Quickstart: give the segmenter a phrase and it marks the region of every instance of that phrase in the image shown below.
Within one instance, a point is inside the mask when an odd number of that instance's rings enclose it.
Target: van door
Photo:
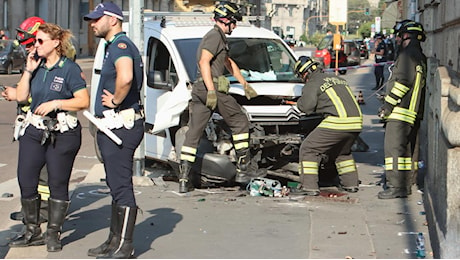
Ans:
[[[188,105],[188,102],[191,97],[190,90],[188,89],[184,79],[180,79],[174,59],[165,44],[156,38],[150,37],[147,46],[146,89],[145,107],[146,121],[146,156],[159,159],[166,161],[170,154],[173,145],[171,135],[169,128],[179,124],[181,115]]]

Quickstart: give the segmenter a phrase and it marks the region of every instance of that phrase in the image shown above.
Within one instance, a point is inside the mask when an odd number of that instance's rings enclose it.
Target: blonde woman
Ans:
[[[9,247],[23,247],[47,244],[47,251],[52,252],[62,251],[60,235],[69,204],[68,188],[70,176],[75,158],[81,146],[81,126],[76,116],[76,112],[89,107],[89,97],[84,76],[79,66],[74,62],[66,57],[72,36],[71,32],[51,23],[44,23],[39,26],[35,42],[35,51],[28,54],[26,67],[17,87],[17,102],[23,102],[32,96],[32,102],[19,137],[18,179],[21,192],[21,202],[24,213],[25,232],[14,239],[9,243]],[[37,191],[40,169],[47,164],[50,194],[48,211],[49,217],[45,240],[41,233],[39,222],[40,196]]]

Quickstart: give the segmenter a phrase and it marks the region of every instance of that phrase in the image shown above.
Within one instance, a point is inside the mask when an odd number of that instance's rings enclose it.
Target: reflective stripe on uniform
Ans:
[[[319,166],[318,162],[308,161],[302,161],[301,164],[301,173],[304,174],[318,174],[318,170]]]
[[[336,164],[337,171],[339,175],[352,172],[356,172],[356,165],[354,160],[352,159],[349,160],[338,162]]]
[[[362,117],[346,117],[342,118],[334,116],[327,116],[317,127],[324,128],[338,130],[361,130],[363,121]]]
[[[45,200],[46,202],[50,196],[50,191],[48,186],[42,185],[38,185],[37,192],[38,190],[38,192],[41,196],[41,200]]]
[[[183,160],[191,162],[195,162],[197,149],[192,147],[182,146],[181,151],[181,157],[180,155],[181,160]]]
[[[417,115],[416,109],[419,102],[419,97],[423,73],[423,69],[421,65],[416,66],[417,73],[412,92],[412,94],[408,108],[395,107],[392,112],[388,117],[388,119],[392,119],[406,122],[413,125],[416,119]],[[384,99],[391,104],[391,98],[388,96]],[[398,87],[402,87],[399,84]]]
[[[409,90],[410,89],[406,86],[398,82],[395,82],[394,86],[391,91],[394,95],[400,98],[402,98]]]
[[[413,169],[412,164],[412,158],[410,157],[398,157],[397,170],[400,171],[409,171]],[[385,170],[394,170],[393,167],[393,159],[392,157],[388,157],[386,158],[385,159]]]
[[[240,133],[242,134],[238,134],[232,135],[233,140],[235,149],[238,150],[246,148],[250,147],[249,146],[249,133]]]

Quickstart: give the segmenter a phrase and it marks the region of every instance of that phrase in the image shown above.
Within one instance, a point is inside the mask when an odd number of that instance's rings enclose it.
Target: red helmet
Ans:
[[[37,33],[38,28],[40,25],[45,23],[45,22],[42,18],[34,16],[35,17],[30,17],[23,21],[19,27],[20,28],[16,28],[17,32],[16,38],[22,45],[26,45],[33,42]]]

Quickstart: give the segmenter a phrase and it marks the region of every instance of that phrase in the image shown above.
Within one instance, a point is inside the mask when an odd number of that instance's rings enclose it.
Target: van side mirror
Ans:
[[[166,71],[155,70],[153,71],[149,71],[148,75],[147,76],[147,82],[148,86],[155,88],[167,90],[172,90],[172,84],[166,80]]]

